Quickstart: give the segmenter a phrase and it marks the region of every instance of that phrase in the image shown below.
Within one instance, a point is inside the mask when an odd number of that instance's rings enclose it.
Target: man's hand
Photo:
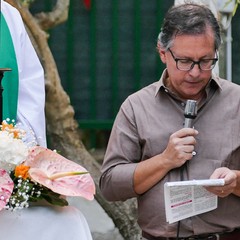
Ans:
[[[198,133],[198,131],[192,128],[184,128],[174,133],[170,136],[168,144],[165,150],[161,153],[151,158],[141,162],[137,166],[134,175],[134,188],[136,193],[141,194],[148,190],[158,182],[171,170],[179,167],[183,165],[186,161],[191,159],[193,156],[192,152],[194,151],[194,147],[196,143],[195,137]]]
[[[225,180],[225,185],[223,186],[210,187],[206,187],[207,190],[220,197],[225,197],[231,194],[236,190],[237,182],[237,176],[236,172],[225,167],[221,167],[221,168],[216,169],[210,177],[210,179],[219,179],[221,178]]]
[[[194,147],[196,143],[196,141],[195,137],[198,133],[198,131],[194,129],[190,128],[184,128],[174,133],[170,136],[168,144],[162,155],[163,158],[168,160],[168,164],[171,166],[170,169],[176,168],[181,166],[188,160],[192,159],[193,155]]]

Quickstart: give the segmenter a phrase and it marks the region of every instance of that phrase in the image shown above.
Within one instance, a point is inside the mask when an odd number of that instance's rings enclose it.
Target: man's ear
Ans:
[[[157,47],[161,61],[165,64],[166,64],[166,50],[164,48],[163,49],[159,43],[158,42],[158,46]]]

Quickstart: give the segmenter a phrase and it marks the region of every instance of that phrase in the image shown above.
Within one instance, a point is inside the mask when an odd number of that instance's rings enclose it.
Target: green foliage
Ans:
[[[44,200],[53,205],[60,206],[67,206],[68,204],[67,200],[62,196],[60,194],[56,193],[42,185],[38,183],[34,182],[29,179],[24,179],[20,177],[15,177],[14,172],[11,172],[11,177],[13,180],[14,184],[14,188],[11,196],[5,208],[5,209],[14,210],[26,208],[33,202],[37,202],[43,200]]]

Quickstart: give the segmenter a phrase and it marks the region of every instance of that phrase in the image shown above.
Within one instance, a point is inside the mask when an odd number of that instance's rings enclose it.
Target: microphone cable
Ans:
[[[191,128],[193,127],[192,122],[196,117],[197,115],[197,101],[193,100],[187,100],[184,112],[185,121],[184,122],[184,128]],[[179,240],[180,229],[181,221],[178,221],[177,228],[176,240]],[[184,166],[185,164],[181,167],[180,172],[180,181],[182,181],[184,180],[183,171],[186,166]]]

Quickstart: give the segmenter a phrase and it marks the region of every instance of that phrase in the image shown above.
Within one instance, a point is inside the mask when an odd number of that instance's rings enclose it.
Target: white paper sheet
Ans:
[[[218,200],[217,196],[211,193],[204,188],[204,186],[224,186],[224,179],[209,179],[207,180],[195,180],[187,181],[169,182],[165,183],[164,188],[165,208],[166,214],[166,218],[167,222],[172,223],[176,222],[189,217],[213,210],[217,208],[217,200]]]

